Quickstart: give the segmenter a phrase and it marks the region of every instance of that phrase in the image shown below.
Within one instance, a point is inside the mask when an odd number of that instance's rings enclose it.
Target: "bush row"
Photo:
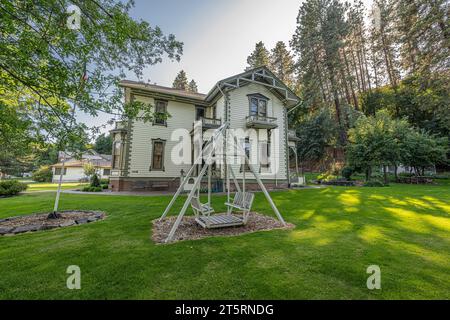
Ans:
[[[28,185],[18,181],[19,180],[2,180],[4,181],[0,181],[0,196],[10,196],[15,195],[22,191],[26,190],[28,187]]]

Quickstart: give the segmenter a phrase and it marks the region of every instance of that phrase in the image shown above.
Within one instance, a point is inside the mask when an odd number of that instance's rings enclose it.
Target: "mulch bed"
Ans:
[[[287,222],[285,227],[281,222],[274,218],[254,212],[250,212],[247,224],[243,226],[239,226],[213,229],[208,229],[204,228],[198,224],[193,216],[184,216],[183,219],[174,235],[172,242],[175,242],[185,240],[195,240],[209,237],[220,236],[237,236],[243,234],[259,231],[264,231],[276,229],[291,229],[295,227],[295,225]],[[177,217],[176,216],[172,216],[161,221],[158,219],[152,221],[153,225],[152,234],[152,240],[157,243],[164,243]]]
[[[0,235],[12,235],[21,233],[38,231],[83,224],[93,222],[104,219],[107,215],[103,212],[99,211],[58,211],[59,217],[55,219],[47,219],[48,213],[44,213],[12,217],[4,219],[0,219]]]

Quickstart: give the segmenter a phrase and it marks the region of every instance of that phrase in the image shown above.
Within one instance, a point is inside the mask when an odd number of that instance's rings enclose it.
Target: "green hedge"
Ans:
[[[26,190],[28,187],[28,185],[18,181],[19,180],[3,180],[5,181],[0,181],[0,196],[10,196],[15,195],[22,191]]]
[[[364,182],[364,187],[381,187],[388,186],[384,184],[380,181],[376,180],[372,180],[370,181],[369,181],[365,183]]]
[[[83,192],[101,192],[103,190],[102,187],[95,187],[91,186],[87,186],[82,189]]]

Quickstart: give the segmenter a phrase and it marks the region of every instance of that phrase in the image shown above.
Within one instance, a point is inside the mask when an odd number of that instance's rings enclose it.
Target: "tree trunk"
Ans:
[[[395,163],[394,167],[394,171],[395,179],[398,183],[398,167]]]
[[[47,218],[48,219],[56,219],[62,216],[57,212],[58,210],[60,196],[62,184],[63,174],[64,176],[65,163],[65,159],[63,159],[62,162],[61,170],[60,175],[57,192],[55,200],[53,212],[48,215]]]

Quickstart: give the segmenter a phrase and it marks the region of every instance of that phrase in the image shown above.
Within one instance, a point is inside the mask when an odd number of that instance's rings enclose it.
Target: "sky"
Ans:
[[[145,71],[143,79],[164,86],[171,86],[179,70],[185,70],[189,81],[194,78],[198,86],[199,92],[207,93],[214,85],[218,81],[243,71],[246,66],[246,58],[253,50],[256,42],[263,41],[267,49],[272,49],[277,41],[284,41],[287,45],[291,39],[296,27],[296,19],[302,0],[135,0],[135,6],[131,11],[131,16],[136,19],[141,19],[149,22],[151,26],[159,26],[165,34],[173,33],[179,41],[184,42],[183,53],[180,62],[172,61],[166,57],[161,64],[148,67]],[[102,115],[96,118],[78,113],[78,119],[90,125],[100,125],[106,123],[109,117]],[[137,80],[131,74],[128,80]],[[104,133],[111,128],[104,128]]]

